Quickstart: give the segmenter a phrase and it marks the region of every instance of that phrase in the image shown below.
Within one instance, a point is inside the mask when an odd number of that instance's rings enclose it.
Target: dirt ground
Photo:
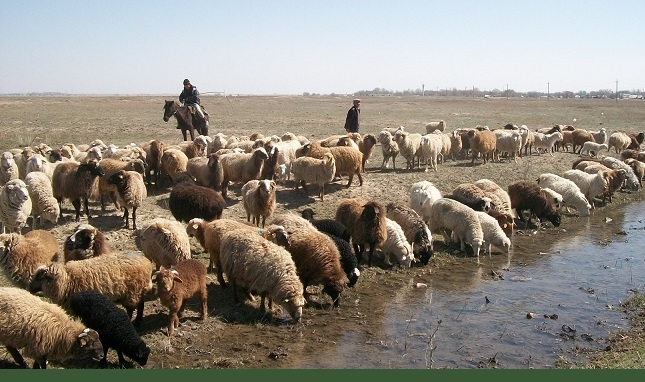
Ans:
[[[431,274],[438,278],[459,273],[460,267],[475,260],[455,252],[455,247],[445,248],[439,235],[435,235],[435,257],[430,264],[405,270],[388,267],[379,260],[373,267],[362,266],[362,274],[357,284],[343,293],[340,309],[332,309],[328,297],[314,292],[314,303],[304,309],[302,323],[294,324],[277,308],[271,316],[261,317],[258,308],[259,302],[234,303],[228,289],[221,289],[214,274],[209,275],[208,317],[204,322],[197,320],[199,304],[194,300],[188,305],[178,333],[170,339],[166,334],[167,310],[156,300],[147,301],[140,333],[152,351],[146,368],[292,368],[296,359],[300,365],[313,354],[332,353],[341,332],[349,330],[363,333],[378,340],[378,333],[371,333],[371,324],[383,311],[383,296]],[[174,129],[174,121],[165,124],[161,119],[164,97],[115,97],[0,97],[0,146],[2,150],[44,142],[53,147],[68,142],[87,143],[96,138],[119,145],[156,139],[171,143],[180,142],[180,131]],[[363,100],[361,133],[377,134],[381,128],[403,125],[411,132],[423,132],[425,122],[442,119],[447,121],[447,131],[481,124],[496,128],[508,123],[526,124],[532,129],[550,126],[555,123],[571,123],[576,118],[578,127],[596,130],[603,126],[612,131],[638,132],[645,118],[642,103],[595,100],[493,100],[400,98]],[[419,180],[431,180],[445,194],[459,184],[489,177],[503,187],[519,179],[535,180],[542,172],[563,173],[578,156],[570,152],[525,157],[513,162],[481,164],[477,159],[472,167],[468,158],[449,161],[439,166],[438,172],[403,171],[403,158],[397,158],[397,170],[381,170],[381,147],[377,146],[364,174],[362,187],[356,182],[346,189],[347,179],[327,185],[324,203],[316,197],[293,192],[292,183],[280,186],[277,193],[278,213],[312,207],[319,218],[332,218],[339,201],[346,198],[359,197],[386,203],[392,201],[408,202],[408,187]],[[269,135],[289,131],[307,136],[313,140],[340,133],[346,110],[351,104],[351,98],[335,97],[206,97],[203,103],[211,115],[211,134],[245,135],[257,131]],[[121,213],[112,206],[103,214],[97,202],[89,204],[93,218],[81,217],[81,222],[88,222],[104,231],[114,252],[136,252],[135,231],[123,229]],[[170,187],[151,191],[144,206],[137,211],[139,228],[157,216],[173,219],[167,207]],[[46,226],[61,242],[74,230],[73,207],[65,201],[62,220],[57,226]],[[246,219],[239,194],[240,184],[229,189],[230,200],[223,217],[240,220]],[[193,240],[191,249],[195,258],[208,262],[207,256],[197,242]],[[11,357],[2,349],[0,353],[0,367],[14,367]],[[632,196],[619,193],[613,203],[627,203]],[[71,363],[52,367],[92,367],[96,365]],[[110,352],[111,367],[118,367],[115,352]],[[562,226],[575,223],[565,213]],[[313,185],[309,195],[318,195]],[[7,280],[0,277],[0,286]]]

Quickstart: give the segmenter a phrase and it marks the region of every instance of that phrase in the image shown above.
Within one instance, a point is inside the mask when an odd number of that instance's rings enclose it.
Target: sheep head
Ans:
[[[96,360],[102,359],[104,355],[103,347],[101,342],[99,339],[99,334],[94,330],[86,328],[78,336],[75,345],[70,349],[71,351],[72,358],[81,359],[90,357]]]
[[[174,287],[176,283],[184,283],[180,276],[178,272],[174,269],[163,269],[163,270],[155,272],[152,277],[152,280],[156,282],[159,290],[167,293],[171,291]]]

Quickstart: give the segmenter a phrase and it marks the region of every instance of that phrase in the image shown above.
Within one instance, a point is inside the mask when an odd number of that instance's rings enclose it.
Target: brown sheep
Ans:
[[[387,237],[386,218],[386,209],[379,203],[374,201],[370,201],[358,198],[346,199],[340,202],[337,208],[335,219],[345,225],[349,230],[356,255],[360,262],[363,253],[366,249],[366,245],[369,244],[370,248],[368,256],[368,266],[372,266],[372,258],[375,251],[376,247],[382,245]]]
[[[595,142],[594,136],[589,132],[583,129],[577,129],[572,132],[572,149],[574,153],[579,154],[585,142]],[[576,151],[576,146],[580,146],[580,149]],[[563,143],[564,145],[564,140]]]
[[[632,158],[637,160],[641,162],[645,162],[645,152],[640,152],[636,150],[632,149],[625,149],[620,152],[620,159],[624,161],[629,158]]]
[[[494,133],[490,131],[486,130],[480,131],[474,130],[468,131],[468,136],[470,143],[470,148],[472,152],[472,158],[471,165],[474,165],[474,161],[478,154],[481,154],[484,163],[487,163],[488,160],[493,158],[493,154],[496,148],[496,137]]]
[[[81,199],[83,202],[85,213],[88,218],[91,217],[88,205],[88,200],[95,195],[98,185],[98,178],[104,176],[104,172],[97,161],[93,159],[86,163],[80,164],[73,162],[64,162],[57,165],[52,176],[52,184],[53,194],[60,206],[64,198],[69,198],[74,206],[76,212],[75,219],[76,222],[80,221]],[[61,218],[62,216],[62,207],[61,209]]]
[[[59,244],[53,234],[43,230],[33,230],[23,236],[16,233],[0,234],[0,265],[4,270],[8,278],[12,280],[22,288],[28,287],[31,278],[39,266],[58,261],[59,253]]]
[[[633,133],[629,135],[631,141],[627,149],[639,150],[641,145],[645,139],[645,133],[641,132],[637,134]]]
[[[109,254],[111,251],[104,234],[96,228],[88,224],[79,224],[72,235],[68,236],[64,244],[64,262],[87,259],[93,257]]]
[[[362,172],[365,173],[365,163],[369,160],[373,153],[377,141],[375,136],[371,134],[367,134],[363,136],[363,139],[358,143],[359,151],[363,154],[362,159]]]
[[[361,172],[362,166],[362,153],[354,148],[343,146],[338,146],[327,148],[325,148],[316,143],[310,143],[303,146],[302,153],[304,155],[319,159],[322,159],[326,152],[330,152],[334,156],[336,168],[336,174],[341,175],[348,175],[349,179],[346,188],[350,187],[355,174],[358,178],[360,187],[363,183]]]
[[[531,215],[535,214],[538,219],[544,219],[548,220],[557,228],[560,224],[561,218],[555,206],[552,197],[546,191],[542,190],[538,184],[526,181],[518,181],[508,186],[508,191],[511,201],[511,207],[516,209],[518,218],[522,221],[525,221],[522,212],[529,209],[529,217],[526,226],[530,225],[531,221]]]

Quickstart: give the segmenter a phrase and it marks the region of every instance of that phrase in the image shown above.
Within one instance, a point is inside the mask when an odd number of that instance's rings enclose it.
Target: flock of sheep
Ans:
[[[261,297],[260,310],[263,315],[275,302],[297,322],[310,298],[306,287],[319,284],[334,306],[340,306],[342,292],[359,281],[361,262],[371,266],[377,255],[406,269],[416,264],[427,265],[433,254],[433,233],[479,260],[481,249],[490,256],[493,246],[508,253],[516,224],[531,224],[532,217],[559,226],[562,212],[574,208],[580,216],[588,216],[599,200],[610,203],[612,194],[622,189],[639,191],[645,171],[645,155],[638,151],[645,135],[608,134],[604,128],[595,133],[560,125],[538,132],[510,124],[493,132],[484,126],[445,133],[446,121],[428,123],[426,135],[406,132],[404,127],[382,130],[378,135],[350,133],[312,142],[305,137],[287,133],[281,136],[256,134],[241,139],[220,134],[196,137],[194,141],[173,146],[157,140],[121,148],[96,140],[86,145],[67,144],[56,150],[44,144],[3,152],[0,163],[0,221],[6,233],[0,234],[0,266],[16,286],[0,288],[0,341],[20,366],[27,366],[22,354],[34,359],[34,367],[46,367],[47,359],[66,360],[93,356],[106,365],[108,348],[116,349],[121,365],[125,355],[144,366],[151,351],[135,330],[144,318],[144,302],[156,297],[169,310],[167,334],[172,337],[188,299],[197,296],[201,302],[200,319],[207,318],[207,272],[216,272],[220,287],[230,286],[233,299],[239,301],[238,290],[249,300]],[[537,181],[516,181],[505,188],[488,179],[458,185],[449,193],[442,193],[432,182],[420,181],[409,186],[409,202],[384,202],[359,198],[344,199],[336,206],[334,219],[316,219],[313,209],[276,214],[276,193],[291,184],[307,193],[307,185],[317,184],[319,200],[324,201],[324,186],[346,175],[348,188],[356,177],[362,187],[365,165],[379,143],[383,154],[382,168],[395,167],[399,154],[406,161],[405,171],[424,166],[435,171],[448,159],[508,161],[527,155],[552,154],[552,150],[570,150],[585,155],[563,174],[542,173]],[[89,224],[80,224],[61,246],[52,233],[37,227],[59,223],[62,201],[68,198],[75,210],[74,220],[79,223],[82,210],[90,218],[89,201],[100,200],[103,211],[107,198],[123,212],[124,227],[136,230],[136,244],[142,254],[115,254],[102,232]],[[171,187],[167,205],[175,220],[157,218],[138,229],[136,213],[150,192],[162,190],[166,185]],[[230,184],[238,184],[247,222],[223,217]],[[209,266],[191,257],[191,236],[209,253]],[[597,155],[602,149],[620,152],[622,160]],[[32,294],[39,293],[53,301],[49,303]],[[31,230],[22,235],[31,216]]]

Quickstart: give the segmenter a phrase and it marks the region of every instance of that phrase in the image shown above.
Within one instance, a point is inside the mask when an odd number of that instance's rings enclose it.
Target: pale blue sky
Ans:
[[[348,93],[378,87],[394,90],[417,89],[423,84],[429,89],[478,87],[483,90],[510,88],[519,91],[546,91],[548,81],[551,91],[614,89],[616,79],[621,90],[645,89],[645,75],[642,68],[645,62],[645,1],[550,0],[536,1],[459,0],[321,1],[248,0],[204,1],[40,0],[0,0],[0,15],[2,58],[0,62],[0,93],[55,92],[90,94],[178,94],[182,89],[181,81],[187,77],[203,92],[224,91],[228,94],[257,94]]]

